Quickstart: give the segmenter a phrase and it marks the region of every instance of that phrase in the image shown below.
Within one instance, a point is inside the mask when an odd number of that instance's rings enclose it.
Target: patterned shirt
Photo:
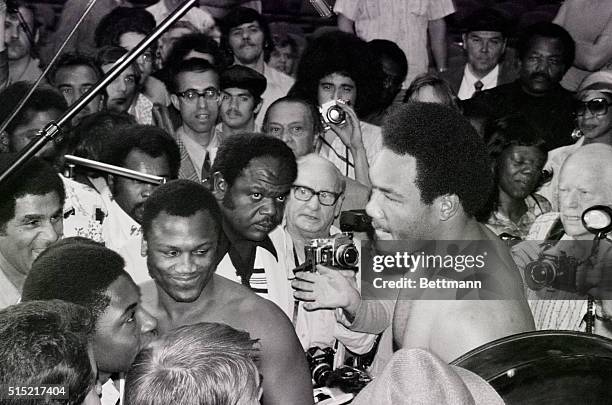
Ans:
[[[334,7],[334,11],[343,15],[355,22],[355,34],[367,41],[375,39],[385,39],[395,42],[404,52],[408,61],[408,75],[404,84],[407,87],[417,75],[427,72],[429,62],[427,44],[428,23],[432,20],[440,19],[454,12],[455,10],[452,0],[390,0],[386,1],[376,0],[337,0]]]
[[[538,194],[534,193],[526,198],[525,202],[527,206],[527,210],[516,223],[507,217],[498,210],[492,213],[486,223],[487,227],[493,231],[498,236],[505,233],[525,239],[527,236],[532,225],[539,216],[552,210],[550,202],[546,199]]]

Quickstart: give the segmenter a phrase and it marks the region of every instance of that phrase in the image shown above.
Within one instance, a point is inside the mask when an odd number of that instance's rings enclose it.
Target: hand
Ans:
[[[354,110],[347,104],[341,100],[338,100],[337,105],[344,111],[346,123],[340,126],[332,123],[327,123],[331,129],[352,152],[356,150],[364,148],[361,129],[360,126],[360,122]]]
[[[294,296],[297,300],[305,301],[304,308],[308,310],[342,308],[348,313],[352,315],[357,311],[361,299],[355,277],[355,272],[351,270],[339,270],[318,264],[316,273],[306,272],[296,272],[296,278],[292,283],[292,287],[295,289]]]

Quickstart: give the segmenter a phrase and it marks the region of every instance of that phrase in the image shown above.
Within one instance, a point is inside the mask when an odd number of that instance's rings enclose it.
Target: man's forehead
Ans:
[[[39,213],[43,214],[42,210],[54,212],[61,208],[60,202],[60,198],[56,191],[53,191],[46,194],[36,195],[38,194],[28,194],[18,197],[15,201],[15,207],[16,215],[20,213],[25,215]]]
[[[320,84],[322,82],[335,82],[345,84],[354,85],[354,79],[342,72],[333,72],[323,77],[319,80]]]
[[[177,80],[177,84],[181,87],[191,88],[198,89],[205,89],[211,87],[219,88],[219,77],[215,71],[211,70],[206,70],[208,71],[200,72],[188,71],[179,73]]]
[[[301,161],[298,166],[298,174],[294,184],[302,186],[306,186],[316,190],[334,191],[338,193],[341,181],[335,172],[335,167],[329,165],[317,159],[306,159],[308,160]]]
[[[230,88],[226,88],[222,89],[222,91],[229,94],[234,96],[241,95],[251,96],[252,98],[252,95],[248,89],[235,87],[228,87]]]
[[[139,302],[140,294],[139,289],[133,281],[126,273],[116,278],[108,287],[105,293],[110,299],[110,306],[114,307],[114,309],[122,312],[130,306]]]
[[[503,34],[501,32],[497,31],[472,31],[468,32],[468,37],[475,37],[491,39],[494,38],[503,38]]]
[[[400,187],[406,182],[413,181],[416,175],[416,159],[412,156],[407,154],[403,155],[397,154],[389,149],[383,148],[376,158],[371,169],[371,179],[374,186],[380,188],[395,188]],[[401,173],[401,175],[396,174]]]
[[[254,21],[244,23],[230,28],[230,32],[235,30],[244,29],[252,27],[255,27],[260,28],[260,25],[258,21],[256,20],[252,20]]]
[[[541,52],[545,50],[555,54],[562,54],[564,51],[563,43],[559,38],[555,38],[536,35],[530,39],[529,43],[528,52],[540,51]]]
[[[285,122],[298,120],[306,121],[311,119],[311,115],[307,106],[299,102],[290,102],[281,102],[274,105],[269,113],[270,121],[275,120],[273,121]]]
[[[93,68],[87,65],[67,65],[59,68],[55,75],[55,80],[59,86],[64,83],[75,81],[78,78],[82,78],[82,81],[90,81],[95,83],[97,80],[97,75]]]
[[[246,180],[259,181],[272,185],[282,187],[289,187],[291,184],[291,180],[288,173],[288,165],[279,158],[270,156],[260,156],[250,160],[249,164],[244,168],[240,176]]]

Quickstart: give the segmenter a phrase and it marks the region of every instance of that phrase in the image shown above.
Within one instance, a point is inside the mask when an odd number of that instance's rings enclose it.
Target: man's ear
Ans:
[[[144,235],[142,235],[141,240],[141,249],[140,253],[142,257],[146,257],[147,255],[148,248],[148,244],[144,237]]]
[[[263,100],[260,96],[258,104],[256,106],[253,111],[253,114],[254,116],[258,114],[260,111],[263,105]]]
[[[180,110],[180,105],[178,97],[176,94],[171,94],[170,97],[171,102],[175,109],[177,109],[179,112]]]
[[[445,221],[452,219],[457,213],[461,209],[461,204],[458,196],[454,194],[446,194],[448,195],[443,195],[437,198],[437,202],[439,209],[439,216],[440,220]]]
[[[467,40],[467,34],[463,33],[465,34],[462,34],[462,46],[464,50],[467,50],[467,44],[466,46]]]
[[[338,199],[334,208],[334,219],[338,218],[339,214],[340,215],[345,197],[344,192]]]
[[[111,192],[111,194],[114,194],[115,184],[115,178],[114,176],[109,174],[106,179],[108,186]]]
[[[211,184],[212,190],[211,190],[217,201],[222,201],[224,198],[228,190],[228,185],[223,176],[221,172],[217,171],[218,172],[214,172],[211,178],[213,183]]]

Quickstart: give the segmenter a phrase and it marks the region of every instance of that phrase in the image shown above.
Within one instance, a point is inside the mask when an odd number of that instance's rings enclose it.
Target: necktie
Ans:
[[[483,90],[484,84],[479,80],[474,83],[475,91],[475,92],[479,92]]]
[[[201,172],[201,181],[203,182],[207,179],[210,174],[211,166],[210,156],[209,153],[206,153],[205,160],[204,160]]]

